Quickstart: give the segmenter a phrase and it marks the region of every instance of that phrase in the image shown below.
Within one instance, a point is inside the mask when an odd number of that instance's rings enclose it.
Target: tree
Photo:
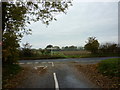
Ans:
[[[77,50],[77,46],[69,46],[69,50]]]
[[[57,51],[61,50],[59,46],[54,46],[53,49],[53,51]]]
[[[84,47],[81,46],[76,49],[80,50],[84,50]]]
[[[53,45],[48,45],[47,44],[46,49],[49,49],[53,47]]]
[[[55,13],[59,13],[61,12],[66,13],[67,8],[71,5],[71,2],[68,2],[63,0],[59,1],[55,1],[55,2],[43,0],[39,2],[37,2],[37,0],[33,2],[28,2],[26,1],[22,2],[22,0],[21,0],[18,2],[11,2],[8,0],[8,2],[2,2],[2,33],[3,39],[2,37],[3,48],[2,52],[3,54],[3,58],[2,56],[3,63],[7,63],[7,62],[11,61],[11,64],[15,61],[17,56],[18,56],[18,52],[17,52],[19,47],[19,43],[24,34],[25,35],[26,33],[27,35],[30,34],[31,29],[27,29],[26,26],[31,23],[31,21],[37,22],[35,21],[41,20],[44,24],[48,25],[50,21],[55,20],[57,20],[54,17]]]
[[[95,54],[96,53],[98,53],[99,43],[97,39],[96,41],[96,37],[89,37],[87,42],[85,43],[87,43],[84,47],[86,50],[90,51]]]
[[[100,48],[99,48],[102,53],[117,53],[118,49],[118,48],[117,44],[113,43],[107,43],[100,45]]]
[[[39,51],[43,54],[41,55],[44,55],[45,51],[46,50],[42,49]]]
[[[48,54],[50,54],[52,50],[53,46],[54,45],[47,45],[45,49],[45,53]]]
[[[32,45],[31,46],[28,42],[24,44],[23,45],[24,49],[31,49]]]
[[[66,46],[62,49],[67,50],[70,48],[67,46]]]
[[[29,57],[33,56],[33,53],[31,49],[32,45],[28,44],[30,43],[27,43],[23,44],[22,52],[22,56],[25,57]]]

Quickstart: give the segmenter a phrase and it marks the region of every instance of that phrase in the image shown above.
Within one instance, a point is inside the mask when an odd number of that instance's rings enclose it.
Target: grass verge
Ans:
[[[2,86],[5,87],[10,79],[12,78],[22,70],[22,68],[17,64],[11,64],[9,65],[4,65],[3,68],[2,73],[3,71],[3,76],[2,77],[3,81]]]
[[[114,59],[109,59],[103,60],[98,64],[98,68],[99,72],[103,74],[104,75],[111,76],[112,77],[116,77],[120,76],[120,58],[112,58]]]
[[[105,88],[108,89],[112,88],[116,88],[116,89],[117,90],[118,90],[117,87],[118,89],[120,87],[120,83],[119,80],[120,82],[120,77],[112,77],[104,75],[103,74],[99,72],[98,67],[100,65],[96,64],[89,64],[85,65],[87,64],[83,65],[84,64],[80,65],[82,64],[78,65],[75,65],[75,66],[78,70],[80,73],[80,74],[83,73],[86,78],[87,78],[92,82],[101,88]]]

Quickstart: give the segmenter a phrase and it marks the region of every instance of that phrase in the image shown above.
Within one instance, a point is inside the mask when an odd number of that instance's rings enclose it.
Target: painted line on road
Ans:
[[[37,70],[37,67],[35,67],[33,68]]]
[[[55,82],[55,89],[58,90],[59,90],[59,87],[57,78],[56,73],[53,73],[54,78]]]
[[[54,67],[54,63],[52,61],[52,67]]]
[[[35,66],[38,67],[45,67],[43,66]]]
[[[26,63],[29,64],[33,64],[30,62]]]
[[[47,62],[52,64],[52,67],[54,67],[54,63],[52,62]]]
[[[53,62],[49,62],[47,63],[51,63]]]
[[[37,66],[33,68],[37,70],[37,68],[41,67],[45,67],[43,66]]]
[[[48,67],[46,66],[42,69],[46,69]]]
[[[35,62],[36,64],[40,62]]]

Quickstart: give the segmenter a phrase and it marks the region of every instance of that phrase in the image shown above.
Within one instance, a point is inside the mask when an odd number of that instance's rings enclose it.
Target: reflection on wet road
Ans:
[[[82,73],[78,72],[74,66],[77,64],[90,64],[97,63],[101,60],[108,58],[108,57],[104,58],[91,58],[69,59],[60,59],[52,60],[54,59],[44,60],[23,60],[19,61],[19,64],[23,67],[29,67],[31,71],[30,70],[27,79],[23,80],[23,82],[16,88],[57,88],[55,89],[59,90],[59,88],[98,88],[98,86],[97,86],[90,81],[89,81],[87,77],[85,77]],[[110,56],[109,58],[111,58]],[[115,58],[114,56],[113,58]]]

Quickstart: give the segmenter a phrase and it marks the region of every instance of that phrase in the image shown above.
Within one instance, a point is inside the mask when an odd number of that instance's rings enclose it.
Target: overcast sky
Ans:
[[[117,43],[118,41],[118,3],[116,2],[78,2],[77,0],[73,0],[73,6],[69,7],[67,14],[60,14],[56,16],[57,20],[58,21],[52,21],[48,27],[45,26],[47,25],[42,24],[41,21],[39,21],[28,26],[28,27],[32,29],[32,35],[25,36],[22,40],[21,44],[24,43],[28,42],[33,45],[31,46],[34,48],[44,48],[48,45],[50,44],[56,46],[61,46],[59,47],[66,46],[74,45],[77,46],[83,46],[87,43],[84,42],[86,41],[88,37],[93,36],[97,38],[100,43],[111,42]]]

